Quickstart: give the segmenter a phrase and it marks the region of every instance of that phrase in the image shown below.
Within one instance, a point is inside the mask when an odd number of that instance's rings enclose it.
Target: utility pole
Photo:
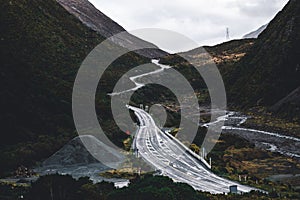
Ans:
[[[145,107],[145,111],[148,112],[149,110],[149,106],[147,104]]]
[[[227,26],[226,31],[226,40],[229,41],[230,40],[229,29]]]

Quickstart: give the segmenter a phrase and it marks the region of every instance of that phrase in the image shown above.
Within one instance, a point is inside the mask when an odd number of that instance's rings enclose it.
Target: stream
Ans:
[[[295,158],[300,160],[300,138],[293,137],[286,134],[271,132],[254,129],[242,127],[243,124],[247,121],[248,117],[240,114],[236,112],[227,112],[227,115],[219,117],[216,121],[211,122],[200,125],[204,127],[212,126],[218,122],[223,121],[225,125],[222,128],[222,133],[232,134],[233,135],[237,135],[247,140],[252,143],[257,147],[263,149],[273,152],[276,152],[286,156]]]
[[[278,133],[265,131],[242,127],[243,124],[247,121],[248,117],[242,115],[237,112],[233,111],[227,111],[226,115],[218,117],[216,120],[205,124],[199,124],[200,126],[207,127],[216,125],[218,122],[223,121],[225,125],[222,128],[222,133],[237,135],[247,140],[252,143],[257,147],[263,149],[273,152],[276,152],[286,156],[300,159],[300,138],[293,137],[283,133]],[[110,95],[117,95],[131,91],[135,91],[140,88],[144,86],[144,84],[136,81],[139,78],[159,73],[167,69],[171,68],[170,66],[161,64],[160,65],[159,60],[152,60],[152,63],[160,67],[157,70],[143,74],[135,76],[128,78],[137,86],[133,88],[122,92],[117,93],[113,93]]]
[[[226,115],[218,117],[216,120],[208,123],[199,124],[199,126],[207,127],[216,125],[219,122],[224,122],[224,126],[222,128],[222,132],[231,135],[237,135],[247,140],[252,143],[257,147],[263,149],[273,152],[276,152],[286,156],[296,158],[300,160],[300,138],[289,136],[285,134],[279,133],[270,132],[248,128],[241,127],[247,121],[248,117],[244,116],[239,113],[232,111],[227,111]],[[61,167],[54,169],[46,167],[37,171],[42,175],[55,173],[64,174],[69,174],[76,178],[88,176],[92,180],[95,182],[99,182],[103,180],[114,182],[116,187],[121,187],[125,186],[129,183],[128,180],[122,179],[107,179],[100,176],[99,177],[99,173],[105,169],[98,166],[96,164],[92,164],[83,166],[79,165],[75,165],[67,167]],[[133,88],[122,91],[109,94],[111,96],[124,94],[125,93],[135,91],[146,85],[136,80],[146,76],[160,73],[167,69],[171,68],[170,66],[159,64],[159,60],[152,60],[152,63],[159,67],[158,69],[142,74],[129,77],[130,81],[132,81],[135,85]]]

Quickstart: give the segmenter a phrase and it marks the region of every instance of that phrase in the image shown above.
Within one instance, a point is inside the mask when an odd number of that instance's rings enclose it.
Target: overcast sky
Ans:
[[[199,46],[206,45],[213,45],[219,43],[224,42],[226,38],[226,27],[229,27],[230,35],[230,39],[240,38],[247,33],[257,29],[261,26],[267,23],[275,16],[277,12],[281,10],[288,1],[288,0],[203,0],[118,0],[90,0],[98,9],[129,31],[141,28],[160,28],[172,30],[185,35],[198,43]],[[171,51],[179,51],[187,49],[174,49]],[[155,44],[159,46],[160,44]]]

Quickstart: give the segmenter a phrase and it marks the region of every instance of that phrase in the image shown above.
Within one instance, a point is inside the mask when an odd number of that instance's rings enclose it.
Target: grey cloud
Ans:
[[[90,0],[95,6],[121,25],[128,30],[132,30],[142,28],[160,28],[172,30],[183,34],[194,40],[200,45],[211,45],[225,41],[225,31],[226,27],[230,28],[231,38],[239,38],[243,35],[258,28],[262,25],[268,23],[275,15],[286,4],[288,0],[253,0],[249,1],[241,0],[216,0],[212,1],[200,0],[163,0],[157,1],[137,0],[131,0],[127,1],[121,0],[115,0],[111,1],[103,0]],[[182,49],[174,49],[174,51],[182,51]]]
[[[240,9],[240,13],[243,14],[247,15],[251,17],[264,17],[273,16],[277,11],[278,13],[278,8],[280,8],[281,3],[287,1],[275,0],[252,0],[254,1],[250,1],[247,3],[238,3],[238,8]]]

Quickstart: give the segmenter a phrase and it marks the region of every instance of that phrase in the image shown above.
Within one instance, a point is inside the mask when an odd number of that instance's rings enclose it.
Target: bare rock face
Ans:
[[[103,143],[93,136],[87,135],[77,137],[72,140],[49,158],[43,162],[43,167],[61,167],[74,166],[79,165],[84,166],[92,164],[99,164],[103,165],[103,168],[109,168],[102,163],[109,163],[109,165],[117,167],[124,160],[124,156],[119,152]],[[87,151],[85,144],[90,148]],[[82,144],[84,140],[85,145]],[[99,160],[95,159],[98,158]]]
[[[103,36],[105,37],[109,37],[120,32],[125,31],[125,29],[98,10],[87,0],[57,0],[66,10],[78,18],[86,25],[92,29],[98,32]]]
[[[112,20],[101,12],[96,8],[87,0],[57,0],[57,2],[63,6],[67,11],[75,16],[84,24],[100,34],[101,35],[107,38],[119,33],[126,31],[124,28]],[[126,48],[131,49],[138,47],[146,47],[151,49],[146,49],[135,51],[139,54],[149,58],[156,58],[161,57],[167,54],[167,53],[159,49],[155,45],[145,41],[141,39],[126,32],[123,36],[113,41],[122,47]]]

